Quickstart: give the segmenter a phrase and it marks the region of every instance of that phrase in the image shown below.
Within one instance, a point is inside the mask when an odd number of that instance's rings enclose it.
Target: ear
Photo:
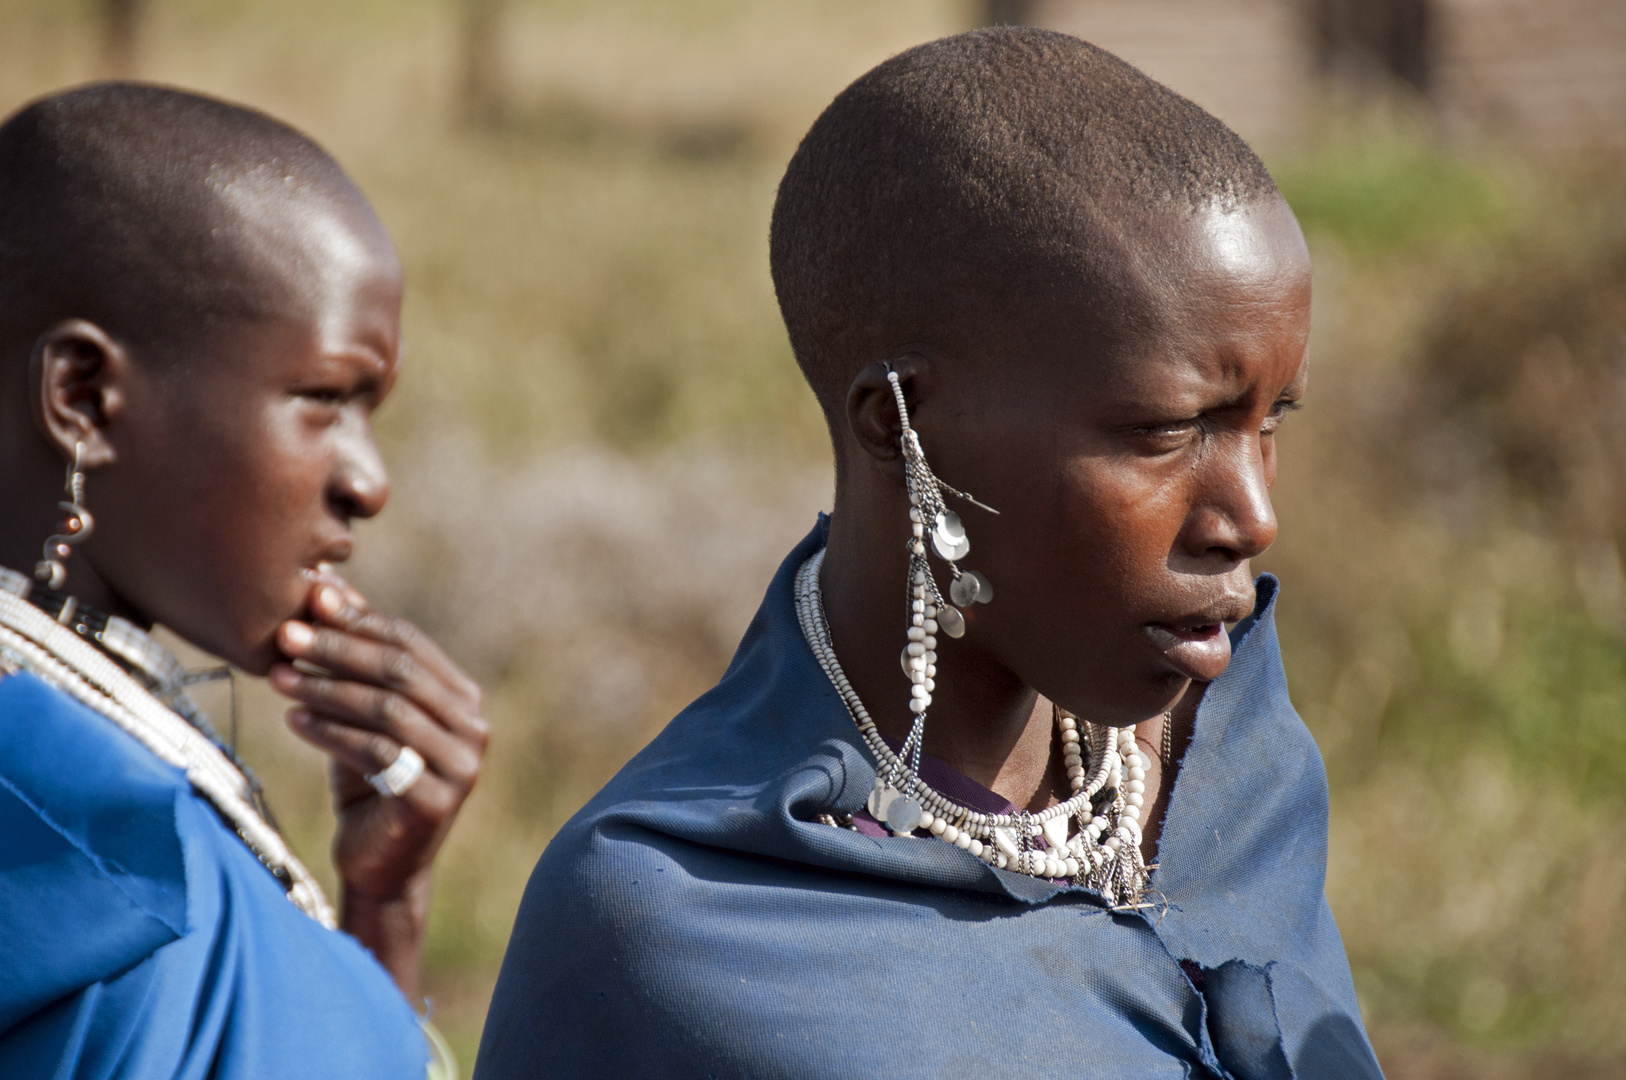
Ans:
[[[849,388],[846,400],[846,410],[849,427],[857,444],[881,466],[884,472],[899,484],[903,483],[902,453],[900,446],[902,427],[894,391],[888,377],[889,371],[898,375],[907,406],[912,416],[919,402],[927,395],[931,382],[931,365],[920,354],[908,354],[891,360],[872,363],[861,370]]]
[[[81,464],[89,469],[113,463],[116,455],[105,431],[122,413],[126,399],[125,385],[132,371],[127,350],[96,324],[80,319],[69,319],[54,325],[37,340],[30,360],[30,381],[36,421],[41,431],[71,461],[77,445],[82,444]]]

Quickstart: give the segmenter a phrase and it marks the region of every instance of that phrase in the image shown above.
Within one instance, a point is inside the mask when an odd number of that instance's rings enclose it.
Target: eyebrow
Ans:
[[[369,343],[359,346],[350,346],[338,351],[326,354],[324,359],[334,362],[357,364],[375,371],[380,378],[387,375],[392,365],[381,350]]]

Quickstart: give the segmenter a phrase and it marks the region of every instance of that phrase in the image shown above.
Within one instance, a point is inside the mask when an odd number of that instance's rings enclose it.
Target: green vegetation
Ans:
[[[1362,254],[1394,252],[1451,236],[1496,228],[1507,211],[1507,195],[1499,179],[1489,171],[1417,140],[1391,135],[1362,139],[1350,145],[1335,147],[1276,171],[1278,182],[1308,234],[1327,234]]]

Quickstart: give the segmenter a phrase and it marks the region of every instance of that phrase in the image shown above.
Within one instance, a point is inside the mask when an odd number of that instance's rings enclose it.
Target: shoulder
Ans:
[[[122,970],[187,932],[186,867],[176,818],[177,795],[188,787],[180,772],[164,764],[98,714],[33,676],[19,673],[0,680],[0,852],[0,937],[7,938],[12,970],[30,972],[27,978],[0,981],[0,1030],[49,1000]]]
[[[175,809],[177,795],[191,792],[183,771],[164,762],[100,714],[32,675],[20,674],[0,680],[0,784],[35,817],[111,875],[120,878],[138,878],[160,888],[184,883],[185,873]],[[149,906],[164,907],[162,896],[150,896]]]
[[[127,1051],[172,1062],[208,1057],[222,1076],[268,1075],[271,1055],[304,1058],[309,1076],[422,1076],[423,1045],[409,1007],[378,963],[353,938],[323,928],[290,903],[281,887],[177,768],[165,763],[107,719],[29,674],[0,679],[0,941],[6,941],[7,972],[0,972],[0,1065],[17,1049],[7,1036],[42,1038],[62,1008],[118,1033]]]

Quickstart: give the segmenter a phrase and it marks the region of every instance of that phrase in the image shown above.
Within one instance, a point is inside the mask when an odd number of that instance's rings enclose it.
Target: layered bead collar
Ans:
[[[17,571],[0,566],[0,589],[27,601],[117,662],[152,694],[221,747],[225,747],[209,718],[187,693],[188,686],[228,676],[229,669],[221,668],[190,675],[172,651],[145,631],[123,617],[108,615]]]

